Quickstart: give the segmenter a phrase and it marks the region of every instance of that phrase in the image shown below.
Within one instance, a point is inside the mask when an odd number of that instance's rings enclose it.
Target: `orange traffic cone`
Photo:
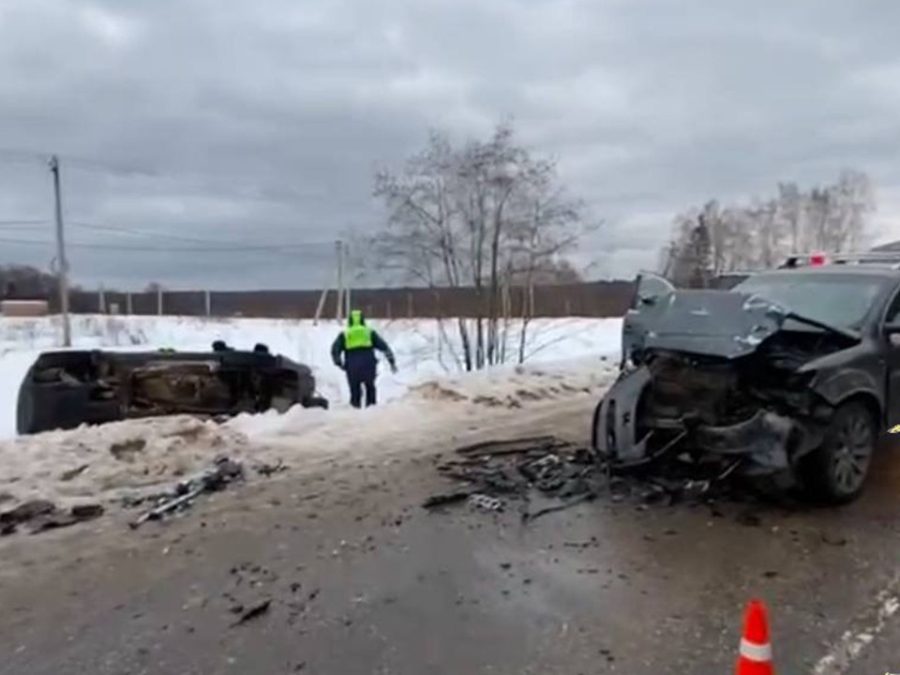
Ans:
[[[736,675],[774,675],[772,657],[766,608],[760,600],[751,600],[747,607],[745,614],[743,634],[740,643],[739,656],[736,668]]]

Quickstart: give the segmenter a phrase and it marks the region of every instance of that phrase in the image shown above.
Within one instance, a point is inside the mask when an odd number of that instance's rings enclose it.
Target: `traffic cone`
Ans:
[[[766,608],[760,600],[751,600],[747,606],[744,619],[744,625],[742,637],[740,642],[739,655],[736,668],[736,675],[774,675],[774,669],[772,663],[772,657]]]

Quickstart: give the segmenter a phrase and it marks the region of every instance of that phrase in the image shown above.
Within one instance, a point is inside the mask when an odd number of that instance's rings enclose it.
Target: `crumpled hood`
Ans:
[[[652,301],[628,312],[623,323],[623,356],[631,355],[634,349],[661,349],[728,358],[737,358],[753,353],[762,342],[780,330],[786,320],[797,316],[781,306],[754,295],[722,290],[681,290],[653,297]]]

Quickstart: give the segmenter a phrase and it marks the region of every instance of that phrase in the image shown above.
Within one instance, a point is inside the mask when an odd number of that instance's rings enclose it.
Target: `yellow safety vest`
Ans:
[[[361,323],[361,315],[357,311],[351,312],[351,325],[346,328],[344,332],[344,336],[345,342],[344,346],[346,351],[373,348],[372,330],[367,326]]]

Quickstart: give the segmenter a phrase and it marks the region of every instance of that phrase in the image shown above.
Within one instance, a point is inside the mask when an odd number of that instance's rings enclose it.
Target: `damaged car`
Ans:
[[[655,275],[640,275],[635,298],[623,322],[622,359],[619,377],[597,406],[593,421],[593,447],[599,455],[620,466],[646,465],[666,456],[724,465],[780,491],[801,487],[818,500],[834,503],[850,502],[862,492],[881,431],[900,422],[900,271],[892,267],[858,264],[785,269],[752,274],[729,290],[676,290],[667,280]]]
[[[315,379],[310,368],[279,355],[271,355],[263,344],[252,351],[238,351],[216,344],[211,352],[183,352],[164,350],[153,352],[63,351],[42,353],[27,373],[20,388],[17,409],[17,430],[20,435],[59,429],[71,429],[84,424],[98,424],[126,419],[181,414],[213,417],[262,412],[271,409],[283,412],[295,405],[328,408],[328,401],[317,395]]]

